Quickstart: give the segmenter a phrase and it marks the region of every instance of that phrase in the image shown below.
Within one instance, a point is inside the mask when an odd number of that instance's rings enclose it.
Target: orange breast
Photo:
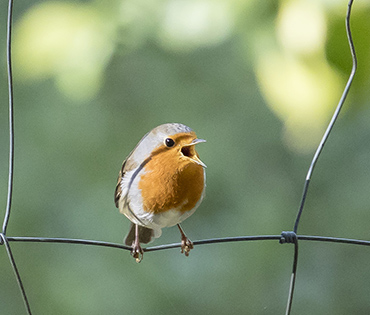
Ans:
[[[204,187],[204,172],[203,167],[185,158],[182,158],[170,150],[168,151],[165,150],[154,156],[145,166],[145,173],[140,177],[139,188],[141,191],[143,202],[143,209],[148,212],[158,213],[177,208],[182,212],[189,211],[194,208],[201,197]]]

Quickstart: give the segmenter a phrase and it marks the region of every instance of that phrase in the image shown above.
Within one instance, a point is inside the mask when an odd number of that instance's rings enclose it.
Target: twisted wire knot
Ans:
[[[281,237],[279,241],[280,244],[291,243],[296,244],[298,239],[296,233],[293,231],[284,231],[281,233]]]
[[[0,245],[3,245],[5,240],[5,235],[2,233],[0,233]]]

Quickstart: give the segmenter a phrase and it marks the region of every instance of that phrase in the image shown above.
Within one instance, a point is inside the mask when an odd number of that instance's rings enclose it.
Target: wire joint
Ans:
[[[281,237],[279,241],[280,244],[290,243],[293,244],[297,244],[298,240],[297,234],[293,231],[284,231],[281,233]]]

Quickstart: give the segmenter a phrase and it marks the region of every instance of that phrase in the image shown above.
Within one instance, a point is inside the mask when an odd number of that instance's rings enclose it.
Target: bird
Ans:
[[[198,139],[196,133],[188,126],[178,123],[168,123],[157,126],[144,136],[123,162],[118,178],[115,191],[115,205],[131,222],[130,229],[124,240],[125,245],[131,246],[131,254],[137,263],[143,260],[143,250],[140,244],[146,244],[161,236],[163,228],[177,225],[181,235],[181,252],[188,256],[190,251],[193,247],[193,243],[186,235],[180,223],[192,215],[201,203],[205,195],[206,179],[205,170],[206,166],[200,159],[195,147],[199,143],[207,142],[203,139]]]

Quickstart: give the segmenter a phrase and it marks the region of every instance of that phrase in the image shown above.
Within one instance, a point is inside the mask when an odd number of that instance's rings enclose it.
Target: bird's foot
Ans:
[[[140,245],[141,244],[135,244],[135,241],[132,246],[131,254],[138,264],[139,263],[142,261],[143,257],[143,251]]]
[[[183,253],[186,255],[184,256],[189,256],[189,253],[192,248],[193,250],[193,242],[188,238],[184,235],[183,234],[181,241],[181,253]]]

